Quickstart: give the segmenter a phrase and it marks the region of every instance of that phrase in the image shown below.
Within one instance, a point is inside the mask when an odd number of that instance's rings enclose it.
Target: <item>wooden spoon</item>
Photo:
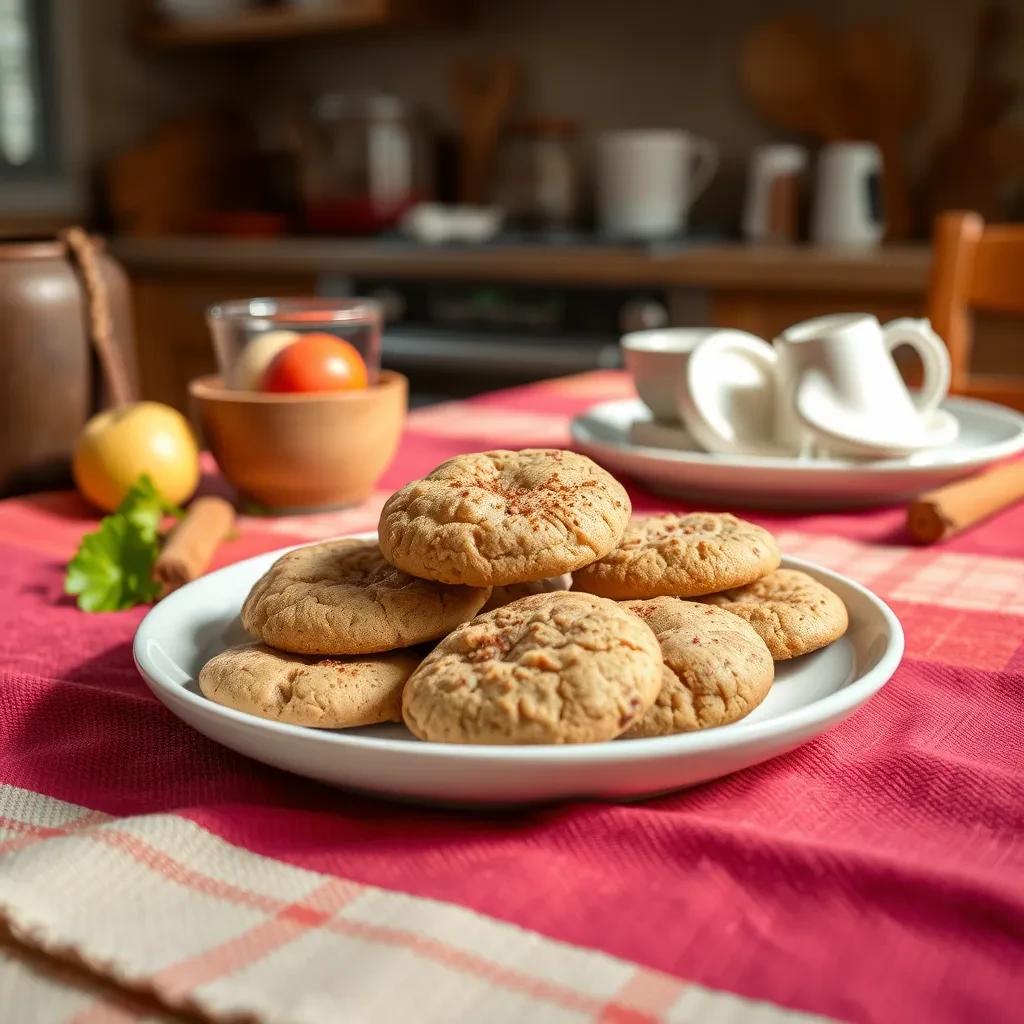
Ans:
[[[837,72],[835,39],[819,19],[806,15],[788,14],[765,22],[749,35],[741,49],[739,61],[740,80],[755,108],[766,118],[789,130],[817,136],[829,142],[851,137],[844,122],[843,84]]]
[[[456,61],[451,72],[451,95],[460,121],[459,158],[459,193],[461,202],[472,204],[484,202],[487,197],[487,187],[501,130],[515,92],[519,75],[518,63],[508,58],[500,58],[478,65],[462,59]]]
[[[960,120],[952,132],[939,143],[933,155],[925,189],[926,210],[930,218],[947,209],[971,209],[989,220],[999,215],[998,186],[998,170],[993,149],[993,136],[995,127],[1012,105],[1017,91],[1012,81],[991,70],[997,63],[1000,50],[1009,36],[1009,16],[999,4],[990,4],[979,12],[974,56],[968,79]]]
[[[883,160],[882,189],[887,241],[907,239],[912,231],[912,213],[904,150],[905,136],[919,118],[925,101],[925,73],[921,55],[911,42],[885,26],[864,24],[845,33],[839,43],[839,66],[849,85],[852,115],[857,116],[862,135],[879,145]]]

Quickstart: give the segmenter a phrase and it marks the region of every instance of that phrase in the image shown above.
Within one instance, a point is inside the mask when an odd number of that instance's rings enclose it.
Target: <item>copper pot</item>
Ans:
[[[83,278],[64,240],[0,241],[0,377],[4,394],[0,406],[0,495],[66,484],[69,478],[69,460],[77,436],[88,417],[108,401],[104,375],[99,370],[93,344],[94,323]],[[131,392],[137,391],[137,370],[127,277],[119,264],[94,241],[96,276],[109,310],[113,353]]]

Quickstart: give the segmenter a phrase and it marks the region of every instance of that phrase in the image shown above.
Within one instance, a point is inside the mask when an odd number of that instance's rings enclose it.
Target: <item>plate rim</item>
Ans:
[[[254,555],[209,573],[169,594],[143,617],[135,632],[132,647],[134,664],[154,696],[180,718],[172,704],[180,703],[239,726],[297,740],[325,750],[347,750],[353,753],[394,754],[425,760],[454,758],[469,761],[502,761],[526,764],[564,764],[583,765],[614,762],[656,761],[754,745],[798,731],[847,717],[889,681],[904,657],[905,637],[901,622],[886,602],[866,587],[851,578],[804,559],[784,557],[781,566],[794,568],[854,590],[880,615],[889,633],[886,645],[874,667],[839,690],[762,722],[733,722],[726,731],[711,729],[660,737],[640,738],[624,743],[509,745],[480,745],[398,740],[382,737],[355,735],[344,730],[321,730],[265,719],[220,705],[168,678],[155,666],[146,667],[144,647],[161,619],[187,600],[197,587],[208,586],[213,578],[234,573],[249,563],[268,561],[311,542],[306,542]],[[348,534],[323,540],[376,538],[376,532]]]
[[[572,417],[569,434],[576,444],[612,452],[617,455],[656,463],[697,468],[722,468],[748,471],[785,472],[812,478],[820,478],[853,470],[859,474],[902,475],[926,475],[990,464],[1020,453],[1024,448],[1024,414],[985,400],[950,395],[939,407],[956,414],[957,407],[966,407],[977,413],[1013,424],[1018,432],[1014,437],[966,452],[960,457],[939,462],[916,463],[905,457],[858,462],[831,459],[803,460],[786,456],[765,456],[737,454],[724,454],[661,448],[584,436],[584,418],[602,410],[630,405],[649,411],[640,398],[636,396],[595,403]]]

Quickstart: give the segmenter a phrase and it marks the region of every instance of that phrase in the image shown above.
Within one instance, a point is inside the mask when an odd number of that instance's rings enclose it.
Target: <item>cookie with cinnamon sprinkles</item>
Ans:
[[[375,541],[343,539],[305,546],[283,554],[253,587],[242,608],[242,623],[249,633],[277,649],[303,654],[349,655],[385,652],[438,639],[475,614],[490,596],[489,588],[446,585],[414,577],[399,570],[385,560]]]
[[[635,520],[629,524],[619,545],[611,552],[573,575],[573,589],[617,599],[646,599],[663,596],[690,597],[721,591],[753,582],[776,569],[780,562],[780,552],[772,535],[761,527],[729,514],[699,513],[663,514]]]
[[[380,513],[379,545],[388,562],[413,575],[450,584],[501,586],[557,576],[599,559],[615,548],[629,520],[631,505],[624,487],[587,457],[569,451],[553,449],[527,449],[519,451],[500,450],[456,456],[391,496]]]
[[[659,693],[651,708],[625,735],[626,739],[667,735],[728,724],[744,717],[765,699],[774,680],[774,666],[772,657],[764,642],[751,626],[740,618],[709,605],[663,597],[649,600],[625,602],[621,605],[646,623],[658,639],[664,661],[664,679]]]
[[[400,721],[402,691],[406,681],[421,659],[413,652],[405,651],[345,658],[329,658],[288,654],[259,643],[224,650],[208,662],[199,673],[199,688],[206,697],[227,707],[270,720],[309,727],[334,729]]]
[[[424,660],[410,678],[403,693],[403,718],[413,735],[429,741],[477,744],[553,744],[594,742],[613,739],[644,716],[660,690],[663,670],[661,652],[654,633],[642,620],[614,602],[584,594],[557,592],[530,596],[481,615],[450,633]],[[746,624],[722,611],[721,616],[743,628]]]
[[[746,620],[762,638],[776,661],[790,659],[822,648],[842,636],[848,628],[848,612],[841,598],[827,587],[805,573],[796,570],[780,569],[751,584],[704,597],[702,601],[718,606]]]

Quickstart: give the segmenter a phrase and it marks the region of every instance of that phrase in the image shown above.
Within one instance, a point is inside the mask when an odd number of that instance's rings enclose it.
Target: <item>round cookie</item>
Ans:
[[[618,546],[606,556],[573,574],[573,589],[616,599],[646,599],[663,596],[692,597],[724,590],[754,581],[778,568],[780,554],[774,538],[767,530],[729,514],[693,513],[656,515],[631,522]]]
[[[842,600],[828,588],[807,574],[796,570],[780,569],[752,583],[717,594],[708,595],[702,599],[745,619],[764,641],[776,661],[790,659],[821,648],[842,636],[848,627],[848,612]]]
[[[629,519],[631,504],[622,485],[588,458],[570,451],[551,449],[528,449],[520,451],[493,451],[456,456],[392,495],[382,510],[379,527],[379,544],[387,560],[405,571],[424,578],[476,586],[500,586],[555,576],[575,569],[607,554],[618,543]]]
[[[536,594],[570,590],[572,585],[572,578],[570,574],[566,573],[559,576],[539,580],[494,587],[489,598],[482,608],[481,613],[488,612],[522,598]]]
[[[318,728],[344,728],[384,722],[401,721],[401,695],[406,681],[419,662],[419,658],[407,652],[396,652],[360,658],[315,658],[283,653],[261,644],[251,644],[224,651],[209,661],[199,673],[199,688],[209,699],[233,709],[276,721]]]
[[[387,563],[375,542],[363,540],[338,540],[302,547],[283,555],[254,586],[242,609],[242,624],[252,634],[275,648],[301,654],[353,655],[389,651],[437,639],[476,614],[489,595],[489,589],[446,585],[412,577]]]
[[[667,672],[654,706],[624,735],[629,738],[659,736],[723,725],[741,719],[763,701],[774,681],[774,662],[764,642],[748,624],[710,605],[663,597],[645,601],[624,602],[622,606],[647,623],[658,639]]]
[[[425,740],[474,744],[553,744],[595,742],[614,738],[645,714],[660,690],[662,675],[661,651],[653,633],[641,620],[613,602],[589,595],[560,592],[527,597],[480,616],[452,632],[427,656],[408,681],[403,697],[403,718],[414,735]]]

